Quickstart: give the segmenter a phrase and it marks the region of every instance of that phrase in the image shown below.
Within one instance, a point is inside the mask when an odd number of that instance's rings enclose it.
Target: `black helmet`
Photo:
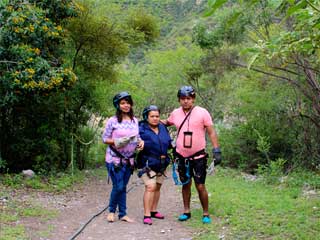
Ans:
[[[193,87],[191,86],[182,86],[178,91],[177,96],[178,98],[183,97],[189,97],[189,96],[194,98],[195,96],[195,91]]]
[[[133,102],[131,96],[128,92],[122,92],[118,93],[118,94],[114,96],[113,100],[113,104],[116,109],[119,109],[119,104],[122,99],[126,99],[132,106],[133,104]]]
[[[148,113],[151,111],[158,111],[160,114],[160,112],[159,108],[155,105],[149,105],[148,107],[144,108],[143,112],[142,113],[143,120],[147,120],[148,116]]]

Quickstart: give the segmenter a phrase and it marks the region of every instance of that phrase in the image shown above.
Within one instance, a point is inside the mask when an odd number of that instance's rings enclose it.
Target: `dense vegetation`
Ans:
[[[78,0],[40,1],[7,0],[0,3],[0,151],[0,172],[16,172],[29,167],[40,173],[65,170],[72,164],[81,170],[103,160],[103,147],[98,142],[102,120],[114,112],[110,103],[113,95],[120,90],[126,90],[132,93],[135,103],[135,112],[138,116],[144,106],[151,103],[159,105],[164,117],[177,106],[176,91],[183,84],[192,84],[197,90],[197,103],[207,108],[214,117],[219,134],[225,166],[237,167],[248,171],[268,173],[287,171],[300,167],[315,171],[319,171],[320,161],[320,86],[318,74],[319,64],[319,1],[297,1],[285,0],[281,1],[171,0],[162,1],[154,0],[123,0],[111,1]]]
[[[158,29],[151,15],[140,11],[139,15],[132,9],[123,12],[118,6],[100,4],[93,1],[79,1],[75,2],[70,0],[53,1],[33,1],[14,0],[1,3],[0,12],[1,29],[0,34],[0,74],[1,92],[0,117],[1,121],[0,166],[1,170],[16,171],[30,167],[38,172],[45,172],[55,170],[64,170],[69,166],[73,152],[79,169],[83,169],[85,165],[85,158],[88,151],[88,146],[72,140],[74,135],[86,142],[92,139],[95,133],[95,128],[87,125],[93,115],[104,115],[107,110],[103,104],[108,98],[108,85],[115,81],[117,72],[114,68],[119,63],[128,55],[130,48],[138,46],[143,43],[152,41],[158,34]]]

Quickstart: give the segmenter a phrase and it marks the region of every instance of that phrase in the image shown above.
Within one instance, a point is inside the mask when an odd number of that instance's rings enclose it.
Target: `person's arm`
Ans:
[[[109,120],[106,125],[105,129],[102,135],[102,139],[104,144],[113,145],[117,148],[123,147],[129,143],[130,141],[130,137],[114,138],[112,138],[113,126],[112,122],[113,121]]]
[[[112,124],[110,119],[109,119],[106,124],[105,128],[102,135],[102,140],[104,144],[113,145],[114,145],[114,139],[110,136],[112,136],[112,127],[113,129]]]
[[[172,126],[173,124],[174,123],[170,123],[167,119],[163,120],[161,118],[160,122],[166,126]]]
[[[219,148],[218,137],[215,130],[213,126],[207,126],[206,129],[207,132],[213,147],[214,148]]]
[[[104,138],[104,143],[110,145],[114,145],[114,139],[110,138],[106,138],[105,140]]]
[[[217,133],[216,132],[213,126],[209,126],[207,127],[206,128],[207,132],[210,139],[213,147],[212,152],[214,159],[213,163],[215,164],[213,165],[219,165],[221,162],[221,150],[219,146]]]

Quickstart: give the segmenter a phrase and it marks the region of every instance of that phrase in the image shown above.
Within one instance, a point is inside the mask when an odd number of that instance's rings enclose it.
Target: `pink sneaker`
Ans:
[[[165,218],[164,215],[159,212],[151,212],[151,217],[158,219],[164,219]]]
[[[152,225],[152,221],[151,217],[147,217],[149,218],[144,218],[143,223],[145,224]]]

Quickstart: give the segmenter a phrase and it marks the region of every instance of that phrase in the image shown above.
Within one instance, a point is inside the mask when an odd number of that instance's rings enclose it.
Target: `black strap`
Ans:
[[[190,115],[194,107],[191,108],[191,109],[184,119],[179,128],[177,132],[177,136],[176,136],[178,139],[178,136],[182,127],[186,120]]]
[[[113,147],[114,146],[109,145],[110,148],[117,156],[118,157],[120,158],[120,165],[122,166],[123,163],[122,162],[123,158],[124,160],[128,160],[128,161],[131,166],[130,160],[128,159],[133,158],[134,158],[136,154],[137,153],[133,153],[131,156],[127,157],[126,157],[119,152],[118,150]]]
[[[184,157],[180,154],[178,152],[176,153],[178,158],[181,159],[193,159],[198,156],[202,155],[207,154],[205,151],[205,149],[203,149],[195,153],[190,156],[186,157]]]

